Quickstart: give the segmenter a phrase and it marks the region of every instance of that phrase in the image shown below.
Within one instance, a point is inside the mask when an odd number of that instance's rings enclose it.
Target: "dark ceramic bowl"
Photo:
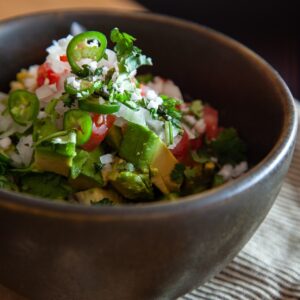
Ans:
[[[0,191],[0,282],[10,288],[31,299],[55,300],[66,299],[109,299],[173,299],[200,285],[222,269],[246,243],[265,217],[278,193],[291,159],[295,138],[297,121],[292,97],[286,85],[271,67],[251,51],[234,41],[209,29],[190,23],[157,15],[92,11],[65,12],[61,11],[22,17],[2,22],[0,26],[0,89],[5,90],[20,68],[42,62],[45,56],[45,49],[52,40],[67,35],[72,21],[77,21],[88,28],[108,32],[116,26],[136,36],[140,47],[154,59],[154,73],[173,79],[183,90],[196,97],[201,97],[219,109],[222,124],[236,127],[248,144],[249,160],[253,166],[247,174],[219,188],[169,203],[153,203],[131,206],[93,208],[60,204],[6,191]]]

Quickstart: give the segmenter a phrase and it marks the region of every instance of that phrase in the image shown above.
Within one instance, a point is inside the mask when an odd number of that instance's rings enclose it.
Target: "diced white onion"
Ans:
[[[184,124],[182,124],[183,129],[187,132],[189,139],[195,139],[196,137],[194,130],[189,128],[189,127]]]
[[[206,129],[206,125],[203,119],[201,119],[199,120],[195,123],[194,129],[200,134],[203,134],[204,133]]]
[[[1,149],[6,150],[10,147],[11,143],[11,139],[9,137],[5,137],[5,138],[0,139],[0,148],[3,148]]]
[[[220,175],[224,178],[225,181],[229,180],[230,179],[231,179],[233,171],[233,166],[229,164],[225,164],[218,173]]]
[[[68,62],[61,61],[59,57],[66,55],[66,50],[69,43],[73,37],[72,35],[68,35],[66,38],[61,39],[57,41],[53,41],[53,44],[45,50],[49,53],[46,59],[46,61],[50,67],[55,73],[60,74],[66,72],[70,72],[70,66]]]
[[[17,145],[16,144],[16,148],[18,152],[22,162],[25,167],[29,166],[29,165],[31,162],[33,153],[33,149],[32,145],[33,145],[32,135],[27,135],[29,136],[25,136],[21,137]]]
[[[108,164],[112,163],[114,159],[114,158],[112,154],[106,154],[101,156],[100,157],[100,162],[105,165]]]
[[[248,170],[248,165],[246,161],[243,161],[241,162],[235,166],[232,173],[232,177],[234,178],[238,177],[242,174]]]
[[[127,123],[125,119],[121,117],[120,117],[116,119],[114,123],[115,126],[119,127],[123,127],[123,125],[125,125]]]
[[[193,126],[195,125],[197,121],[195,117],[191,115],[185,115],[184,114],[183,119],[188,125]]]
[[[175,83],[171,80],[167,80],[163,79],[160,77],[156,76],[153,81],[147,84],[148,86],[149,87],[154,90],[157,94],[164,94],[170,97],[172,97],[178,99],[183,99],[183,98],[182,94],[178,86],[174,84]]]
[[[44,85],[36,89],[36,91],[35,91],[38,98],[41,100],[45,99],[51,96],[52,97],[55,92],[52,86],[48,85]]]
[[[47,116],[46,112],[42,111],[39,111],[37,118],[40,119],[42,119],[46,117]]]

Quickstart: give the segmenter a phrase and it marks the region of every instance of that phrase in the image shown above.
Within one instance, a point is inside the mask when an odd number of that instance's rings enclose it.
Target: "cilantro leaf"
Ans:
[[[101,152],[97,149],[93,150],[95,151],[88,152],[81,150],[77,151],[76,156],[73,158],[72,165],[70,173],[72,179],[76,179],[79,175],[83,175],[89,178],[94,180],[96,182],[101,185],[103,185],[103,181],[101,173],[102,165],[99,159]]]
[[[217,139],[211,142],[211,148],[215,153],[218,160],[222,165],[228,163],[234,165],[246,159],[246,147],[243,141],[239,137],[236,130],[233,128],[227,128],[222,131],[217,138]]]
[[[80,150],[73,159],[71,168],[70,173],[71,178],[73,179],[77,178],[80,174],[82,170],[83,166],[86,162],[88,158],[89,155],[88,152],[84,151],[85,150]]]
[[[8,170],[9,163],[9,159],[7,155],[3,153],[2,154],[0,149],[0,175],[2,175],[6,174],[7,168]]]
[[[18,188],[14,182],[12,177],[10,176],[4,175],[0,175],[0,188],[14,191],[18,191]]]
[[[173,181],[177,183],[182,184],[184,177],[185,165],[179,163],[175,165],[175,167],[172,171],[170,176],[172,180]]]
[[[91,202],[92,205],[109,206],[113,206],[114,204],[114,202],[108,198],[104,198],[99,201],[97,202]]]
[[[216,187],[221,185],[224,184],[225,181],[223,176],[219,175],[220,174],[215,174],[213,180],[213,187]]]
[[[163,101],[162,105],[158,106],[157,114],[165,120],[169,120],[173,123],[172,124],[179,128],[181,128],[181,123],[180,121],[182,117],[182,112],[177,109],[177,105],[181,103],[181,101],[177,99],[164,95],[160,95]]]
[[[114,28],[111,32],[110,38],[112,42],[116,44],[114,48],[118,58],[119,62],[119,66],[120,72],[125,72],[130,73],[135,70],[141,66],[146,65],[152,65],[152,59],[142,54],[142,50],[132,44],[136,41],[134,37],[124,32],[120,32],[118,28]]]
[[[52,199],[67,199],[69,195],[72,191],[71,187],[68,184],[67,179],[59,175],[51,173],[28,173],[20,178],[20,188],[22,192],[42,197]]]

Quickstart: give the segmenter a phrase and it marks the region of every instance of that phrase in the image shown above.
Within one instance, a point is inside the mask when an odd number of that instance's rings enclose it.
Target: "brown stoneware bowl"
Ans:
[[[174,299],[203,283],[217,273],[234,257],[250,238],[265,217],[278,193],[291,160],[297,125],[296,115],[292,97],[286,85],[272,67],[248,49],[231,39],[212,30],[184,21],[152,14],[99,11],[60,11],[20,17],[0,23],[0,89],[5,91],[19,69],[44,60],[46,48],[52,40],[68,35],[71,22],[78,21],[87,28],[108,33],[115,26],[137,37],[137,43],[154,61],[153,72],[172,79],[186,92],[192,96],[204,99],[220,110],[221,124],[235,126],[248,145],[251,170],[240,178],[215,189],[168,203],[151,203],[132,206],[108,207],[84,207],[77,205],[64,204],[0,190],[0,283],[31,299],[56,300],[68,299],[77,300],[107,300]]]

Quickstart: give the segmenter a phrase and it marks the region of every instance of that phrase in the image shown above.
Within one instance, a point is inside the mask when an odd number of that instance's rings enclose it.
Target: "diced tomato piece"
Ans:
[[[200,137],[193,139],[189,141],[190,143],[190,148],[195,151],[196,150],[200,149],[202,146],[202,138],[200,135]]]
[[[180,161],[181,161],[186,157],[189,152],[190,145],[189,142],[189,137],[186,131],[184,131],[182,138],[173,150],[172,148],[171,151],[176,158]]]
[[[60,61],[65,62],[69,61],[68,60],[67,55],[61,55],[60,57]]]
[[[40,65],[38,69],[37,84],[39,87],[43,85],[46,79],[48,79],[50,84],[58,84],[60,77],[57,73],[56,73],[50,68],[49,64],[45,63],[41,65]]]
[[[85,144],[81,146],[84,150],[89,151],[91,151],[98,147],[99,144],[103,141],[107,134],[110,128],[113,124],[116,119],[117,118],[113,115],[106,115],[94,114],[93,117],[93,125],[92,134],[89,140]]]
[[[203,111],[203,116],[206,127],[206,136],[208,140],[210,140],[215,139],[218,135],[219,131],[218,126],[218,111],[209,106],[204,106]]]

